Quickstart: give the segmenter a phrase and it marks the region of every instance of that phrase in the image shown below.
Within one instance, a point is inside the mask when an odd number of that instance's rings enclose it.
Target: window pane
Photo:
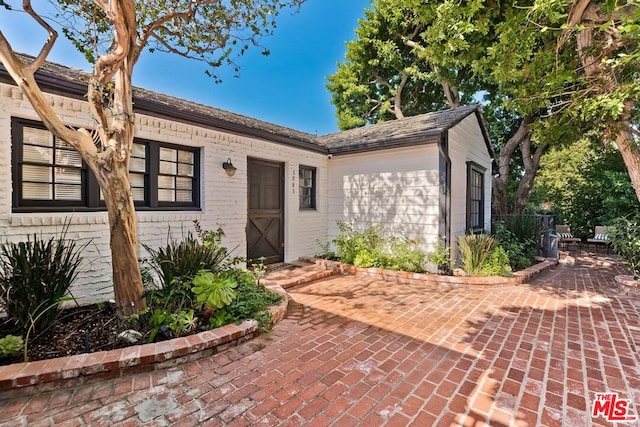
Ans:
[[[82,167],[82,160],[80,155],[78,152],[69,150],[57,149],[55,155],[55,163],[59,165],[68,166]]]
[[[25,145],[23,148],[23,162],[30,162],[48,164],[53,164],[53,149],[33,146]]]
[[[29,144],[49,147],[53,147],[53,141],[52,134],[48,130],[32,128],[24,126],[23,129],[23,144]]]
[[[24,199],[33,200],[52,200],[53,196],[53,187],[51,184],[29,183],[22,183],[23,197]]]
[[[178,150],[178,161],[182,163],[193,164],[194,164],[194,153],[189,151],[184,151],[180,150],[179,152]]]
[[[174,189],[175,187],[175,178],[172,176],[158,176],[158,186],[159,188],[168,189]]]
[[[129,168],[130,172],[145,172],[146,170],[146,160],[143,158],[132,158],[134,157],[130,158],[130,164]]]
[[[176,175],[177,170],[176,169],[176,163],[168,162],[164,161],[160,161],[160,166],[159,171],[161,174]]]
[[[55,170],[55,183],[62,183],[81,184],[81,169],[64,168],[56,167]]]
[[[131,188],[132,196],[135,202],[136,201],[144,201],[144,188]]]
[[[178,164],[178,175],[192,177],[194,176],[194,166],[189,164],[184,164],[180,163],[182,164]]]
[[[49,183],[52,182],[51,168],[41,166],[23,165],[22,181],[32,181]]]
[[[180,190],[191,190],[192,188],[192,178],[178,177],[176,179],[176,188]]]
[[[163,160],[175,162],[177,161],[177,150],[165,148],[160,147],[160,160]]]
[[[132,146],[131,153],[131,157],[144,158],[146,157],[146,145],[144,144],[134,143]]]
[[[174,202],[175,200],[175,192],[176,191],[172,190],[159,189],[158,192],[158,200],[162,202]]]
[[[180,202],[192,202],[193,198],[192,197],[192,191],[178,190],[177,193],[177,201]]]
[[[74,185],[56,184],[55,187],[56,200],[81,200],[81,185]]]
[[[130,176],[130,185],[133,187],[144,187],[144,175],[142,174],[131,173]]]

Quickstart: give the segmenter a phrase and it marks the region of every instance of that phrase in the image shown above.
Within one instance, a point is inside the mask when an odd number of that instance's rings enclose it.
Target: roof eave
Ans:
[[[135,111],[139,113],[205,127],[232,132],[237,134],[259,138],[273,142],[323,154],[327,154],[328,150],[325,146],[312,142],[304,141],[264,130],[249,127],[196,112],[185,111],[173,108],[163,103],[138,97],[134,95],[133,103]],[[63,96],[86,100],[87,84],[74,79],[68,79],[47,71],[40,70],[35,73],[36,80],[43,91]],[[0,67],[0,82],[15,85],[13,80],[5,69]]]
[[[368,152],[384,150],[396,148],[405,148],[423,145],[435,144],[441,141],[442,137],[442,133],[438,129],[437,133],[432,131],[410,137],[382,142],[371,142],[354,145],[329,148],[328,153],[335,156],[354,154]]]

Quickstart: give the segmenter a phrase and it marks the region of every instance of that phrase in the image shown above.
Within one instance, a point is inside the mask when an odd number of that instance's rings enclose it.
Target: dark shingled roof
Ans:
[[[444,133],[469,115],[475,113],[478,118],[489,152],[492,153],[486,126],[482,118],[480,105],[465,106],[377,124],[345,131],[320,137],[238,114],[137,87],[133,89],[135,111],[139,113],[249,136],[321,153],[343,154],[423,144],[436,143],[442,140]],[[43,90],[49,92],[81,99],[86,99],[89,72],[49,62],[46,62],[36,73],[36,79]],[[15,84],[4,67],[0,63],[0,82]],[[20,54],[22,60],[31,61],[33,57]]]
[[[316,136],[227,111],[137,87],[133,91],[135,112],[139,113],[232,132],[237,134],[253,136],[288,145],[323,153],[327,153],[327,149],[318,141]],[[89,73],[85,71],[49,62],[46,62],[36,73],[36,79],[44,91],[85,100],[87,91],[87,85]],[[0,81],[15,84],[4,68],[0,63]],[[19,55],[23,60],[30,61],[34,58],[26,55]]]
[[[445,132],[471,114],[476,114],[488,145],[489,140],[485,125],[481,115],[481,106],[477,104],[433,112],[358,128],[324,136],[317,138],[320,142],[327,146],[330,152],[335,154],[348,153],[376,150],[394,147],[410,146],[418,144],[427,144],[440,142]]]

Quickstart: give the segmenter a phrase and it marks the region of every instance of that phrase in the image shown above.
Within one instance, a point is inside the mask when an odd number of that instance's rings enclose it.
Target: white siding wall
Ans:
[[[246,256],[247,188],[247,156],[285,163],[285,260],[290,261],[300,256],[314,254],[317,240],[326,241],[328,175],[326,155],[293,148],[260,140],[146,116],[136,115],[136,136],[155,141],[191,146],[201,147],[201,212],[173,211],[139,212],[138,217],[138,232],[140,242],[156,247],[166,244],[168,233],[177,239],[192,228],[192,221],[198,219],[205,228],[216,228],[219,223],[227,234],[224,243],[230,248],[236,248],[234,255]],[[83,270],[72,292],[83,303],[105,300],[112,296],[111,275],[107,217],[105,212],[83,213],[11,213],[11,117],[39,120],[31,106],[16,87],[0,83],[0,188],[0,240],[23,241],[27,235],[36,233],[46,238],[60,230],[65,219],[71,218],[72,224],[67,235],[81,243],[92,241],[84,253],[85,262]],[[317,167],[317,211],[300,211],[298,207],[298,164]],[[65,122],[71,125],[92,127],[87,102],[52,95],[47,97]],[[220,166],[229,157],[238,169],[234,177],[228,177]]]
[[[467,161],[472,161],[487,169],[484,174],[485,194],[484,221],[486,230],[490,230],[491,216],[491,188],[492,178],[491,159],[485,144],[481,129],[475,114],[471,114],[455,126],[449,130],[449,154],[451,161],[451,218],[452,223],[451,230],[451,244],[453,257],[457,257],[457,236],[466,234]]]
[[[439,220],[438,163],[438,150],[436,144],[396,149],[349,155],[336,156],[329,160],[329,240],[334,239],[338,233],[336,221],[354,219],[359,227],[382,224],[392,231],[401,228],[406,236],[420,240],[423,250],[431,251],[433,243],[437,241]]]

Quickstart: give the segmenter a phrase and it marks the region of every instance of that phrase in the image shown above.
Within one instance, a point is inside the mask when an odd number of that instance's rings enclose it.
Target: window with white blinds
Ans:
[[[63,141],[53,136],[48,130],[26,126],[21,126],[21,133],[22,140],[21,149],[20,175],[16,178],[20,180],[20,192],[23,200],[37,202],[56,201],[71,205],[83,204],[85,198],[83,182],[83,163],[79,153]]]
[[[70,210],[104,210],[104,198],[95,178],[82,160],[78,152],[64,142],[55,137],[39,122],[13,118],[12,123],[12,141],[13,207],[14,211]],[[199,209],[199,149],[136,139],[131,150],[129,169],[131,193],[137,208],[146,209]]]

